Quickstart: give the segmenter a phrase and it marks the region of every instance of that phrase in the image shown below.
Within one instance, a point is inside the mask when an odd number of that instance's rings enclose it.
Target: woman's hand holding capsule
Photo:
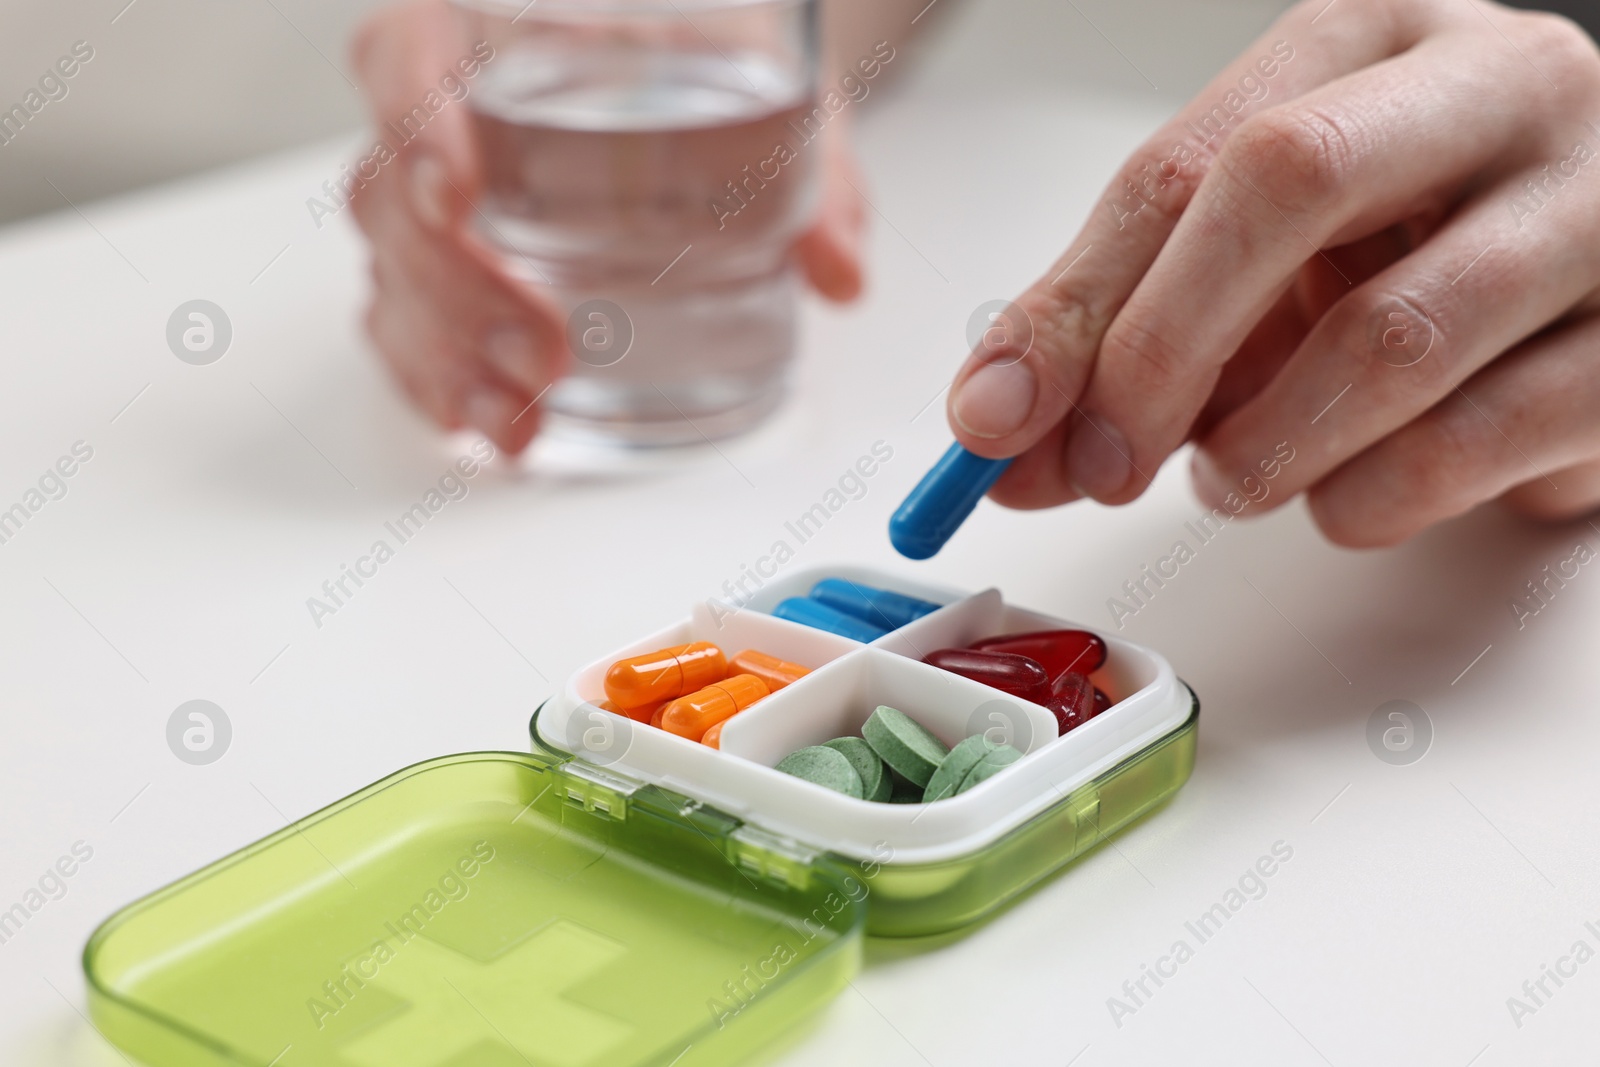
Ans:
[[[498,253],[473,231],[483,176],[465,103],[452,101],[432,115],[419,134],[358,187],[352,201],[354,216],[372,246],[374,290],[366,327],[381,354],[410,398],[443,429],[473,426],[509,454],[522,450],[536,433],[540,416],[535,402],[569,364],[561,314],[546,297],[505,270]],[[472,42],[465,41],[445,0],[413,0],[377,10],[361,27],[352,46],[353,63],[379,129],[396,128],[430,97],[440,99],[439,87],[446,74],[463,81],[457,63],[474,58]],[[824,198],[815,225],[797,241],[795,256],[812,286],[831,300],[851,300],[862,287],[859,241],[864,211],[850,181],[854,167],[842,137],[834,136],[824,145]]]
[[[1311,0],[1292,9],[1133,156],[1062,256],[1015,302],[1033,323],[1029,351],[976,351],[956,377],[948,412],[960,443],[984,457],[1019,456],[991,493],[1009,507],[1046,507],[1086,496],[1107,503],[1130,502],[1185,439],[1199,442],[1192,469],[1197,493],[1212,507],[1243,496],[1286,445],[1294,462],[1274,465],[1270,507],[1306,490],[1315,521],[1332,540],[1349,546],[1390,544],[1493,498],[1535,517],[1568,518],[1600,507],[1600,53],[1582,30],[1555,16],[1517,12],[1483,0]]]

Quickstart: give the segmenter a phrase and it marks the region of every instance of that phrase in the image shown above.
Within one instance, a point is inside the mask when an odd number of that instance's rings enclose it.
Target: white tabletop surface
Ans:
[[[754,560],[877,439],[895,456],[790,566],[864,562],[971,589],[996,584],[1016,602],[1103,627],[1123,581],[1167,552],[1199,508],[1176,461],[1137,505],[1011,514],[985,504],[944,554],[920,565],[894,558],[883,532],[890,510],[950,439],[936,397],[962,354],[965,319],[980,301],[1012,294],[1063,247],[1116,163],[1161,116],[1154,106],[1086,96],[943,90],[927,78],[865,117],[860,136],[873,204],[870,294],[849,310],[807,307],[795,405],[774,431],[663,473],[598,481],[502,467],[482,475],[319,631],[304,603],[435,481],[465,444],[438,437],[399,399],[361,336],[366,254],[346,219],[317,232],[304,206],[350,145],[326,145],[1,233],[0,506],[9,506],[80,440],[94,455],[0,552],[0,658],[6,737],[0,748],[0,910],[81,840],[94,854],[0,951],[0,1063],[60,1066],[122,1062],[86,1024],[78,951],[95,924],[120,905],[406,764],[447,751],[525,747],[528,712],[569,670],[678,616]],[[779,1058],[783,1065],[1271,1063],[1478,1065],[1576,1062],[1599,1055],[1600,962],[1586,962],[1532,1013],[1514,1019],[1506,1001],[1600,928],[1600,656],[1600,574],[1588,567],[1521,629],[1510,605],[1528,579],[1600,536],[1592,527],[1534,528],[1489,512],[1448,524],[1395,551],[1348,553],[1321,542],[1299,504],[1219,534],[1121,632],[1166,654],[1205,702],[1195,777],[1167,808],[978,929],[933,943],[870,943],[865,971]],[[1134,1013],[1115,1019],[1107,1001],[1160,957],[1277,842],[1293,858]],[[170,311],[197,296],[224,307],[235,337],[223,360],[201,368],[175,360],[163,338]],[[230,750],[209,767],[180,763],[164,739],[169,714],[196,697],[224,707],[234,729]],[[1416,702],[1434,725],[1431,751],[1405,767],[1379,761],[1365,739],[1369,715],[1393,698]]]

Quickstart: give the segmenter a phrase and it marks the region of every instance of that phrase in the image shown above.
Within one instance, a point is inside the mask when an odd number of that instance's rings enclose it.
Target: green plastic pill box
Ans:
[[[994,589],[968,597],[862,569],[826,572],[937,601],[945,607],[867,646],[770,617],[761,610],[824,574],[797,575],[738,612],[700,604],[690,619],[595,662],[534,714],[532,752],[448,755],[401,771],[118,911],[95,932],[83,952],[92,1021],[111,1042],[143,1062],[164,1067],[706,1067],[752,1063],[788,1028],[839,993],[859,966],[864,933],[905,936],[953,929],[980,918],[1169,797],[1188,778],[1194,758],[1197,703],[1160,656],[1115,638],[1097,682],[1118,704],[1061,739],[1048,712],[917,662],[922,652],[997,633],[1067,625],[1005,604]],[[843,797],[771,769],[791,749],[854,731],[878,702],[902,707],[949,743],[988,730],[1028,755],[970,792],[932,805],[885,805]],[[597,710],[599,674],[616,658],[693,639],[713,640],[730,653],[750,646],[814,668],[811,674],[728,722],[720,752]]]
[[[947,931],[977,920],[1165,800],[1186,781],[1193,767],[1198,702],[1161,655],[1131,643],[1107,636],[1108,659],[1091,678],[1116,704],[1062,738],[1049,710],[919,661],[927,653],[1000,634],[1077,627],[1072,623],[1010,605],[995,588],[969,595],[862,568],[839,567],[802,572],[770,585],[738,611],[715,599],[694,605],[688,618],[594,660],[537,711],[530,727],[535,749],[554,759],[569,757],[622,798],[649,787],[705,805],[802,861],[821,854],[844,862],[870,883],[866,932],[878,936],[917,936]],[[1025,758],[967,793],[928,805],[893,805],[852,798],[775,770],[777,762],[799,749],[858,732],[879,703],[905,711],[950,746],[979,732],[1022,751]],[[693,641],[713,641],[729,655],[750,647],[811,668],[811,673],[727,721],[717,750],[601,710],[605,671],[618,659]],[[918,597],[944,606],[868,644],[771,616],[766,610],[829,575]]]

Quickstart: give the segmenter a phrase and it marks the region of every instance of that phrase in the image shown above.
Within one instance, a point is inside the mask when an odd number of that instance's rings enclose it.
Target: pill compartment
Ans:
[[[783,577],[761,587],[743,604],[743,609],[769,614],[779,602],[790,597],[805,597],[817,582],[826,578],[840,578],[869,587],[886,590],[942,605],[954,604],[967,598],[967,594],[960,590],[937,584],[923,582],[861,566],[841,565],[836,567],[806,569]]]
[[[798,681],[728,721],[722,733],[721,752],[772,768],[791,752],[845,735],[860,736],[862,725],[878,705],[915,710],[914,718],[949,747],[974,733],[995,729],[995,738],[1028,754],[1057,738],[1057,722],[1047,709],[1009,696],[974,681],[869,645]],[[802,781],[808,792],[820,790],[811,803],[850,802],[840,817],[854,820],[882,814],[883,805],[847,797]],[[791,777],[783,775],[772,785],[785,786]]]
[[[872,646],[920,660],[936,649],[963,648],[985,638],[1042,630],[1072,629],[1093,631],[1107,643],[1108,652],[1106,663],[1088,675],[1091,681],[1114,701],[1161,682],[1159,664],[1139,646],[1116,639],[1097,628],[1044,615],[1005,602],[998,590],[991,589],[964,599],[952,609],[932,613],[875,641]]]
[[[1050,711],[919,661],[928,652],[994,635],[1044,629],[1094,629],[1011,605],[993,588],[969,596],[857,567],[806,571],[769,585],[732,617],[747,625],[739,640],[790,639],[795,625],[763,613],[784,597],[805,595],[818,578],[836,576],[938,602],[945,606],[866,645],[816,630],[836,654],[806,677],[727,721],[719,751],[604,713],[586,703],[605,666],[624,655],[658,648],[689,632],[736,652],[724,634],[694,628],[706,605],[698,605],[690,620],[597,661],[580,676],[586,681],[547,701],[530,724],[536,749],[597,764],[612,774],[677,791],[779,837],[840,856],[873,880],[867,920],[869,934],[909,936],[952,929],[986,914],[1170,797],[1192,771],[1198,703],[1162,657],[1147,648],[1100,633],[1109,649],[1108,662],[1090,676],[1117,703],[1060,738]],[[851,798],[773,770],[777,761],[799,748],[859,732],[861,722],[879,703],[895,706],[934,731],[947,744],[998,726],[1026,756],[967,793],[926,805],[892,805]]]
[[[719,646],[729,658],[746,649],[755,649],[816,671],[863,647],[859,642],[754,611],[742,611],[730,615],[699,602],[686,619],[596,659],[572,676],[549,706],[554,709],[543,725],[551,750],[566,754],[579,753],[590,764],[606,767],[625,759],[631,773],[645,781],[701,795],[688,787],[696,782],[720,797],[725,793],[717,783],[748,770],[745,760],[733,761],[700,743],[600,710],[595,706],[605,699],[604,680],[608,667],[617,660],[695,641],[709,641]],[[740,718],[783,696],[789,686],[730,720],[724,734]]]
[[[573,700],[597,703],[605,699],[604,680],[607,669],[617,660],[691,642],[708,641],[720,647],[730,659],[739,651],[756,649],[814,670],[862,646],[850,639],[755,611],[729,611],[704,602],[693,605],[688,619],[651,634],[595,660],[576,673],[564,688]]]

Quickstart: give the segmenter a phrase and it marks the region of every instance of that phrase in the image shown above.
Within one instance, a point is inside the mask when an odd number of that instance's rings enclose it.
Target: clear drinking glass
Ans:
[[[455,0],[471,42],[486,41],[494,50],[468,97],[486,178],[481,218],[485,235],[505,251],[513,270],[548,289],[567,318],[573,369],[544,398],[548,427],[556,433],[635,447],[677,444],[737,434],[757,424],[779,402],[794,349],[797,291],[789,248],[814,214],[818,193],[822,112],[813,112],[818,46],[816,0]]]

